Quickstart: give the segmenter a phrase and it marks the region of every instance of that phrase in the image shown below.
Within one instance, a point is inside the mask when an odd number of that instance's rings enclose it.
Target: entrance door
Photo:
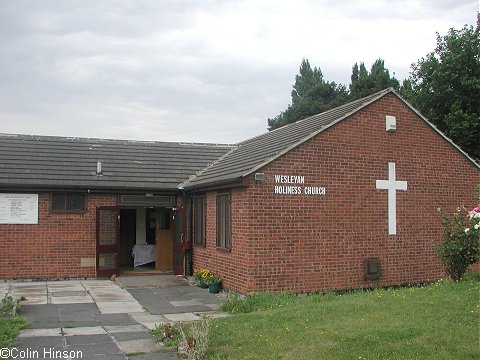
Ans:
[[[158,208],[156,211],[156,232],[155,236],[156,252],[156,270],[163,270],[172,271],[173,267],[173,260],[172,256],[173,250],[173,235],[172,214],[168,209],[164,209]]]
[[[174,235],[173,258],[173,262],[174,274],[179,275],[183,275],[184,271],[184,261],[185,247],[186,221],[185,212],[184,208],[177,208],[174,213]]]
[[[119,256],[120,252],[119,231],[119,215],[116,207],[98,207],[96,214],[96,236],[97,240],[96,253],[96,263],[97,277],[109,277],[114,274],[119,274]]]

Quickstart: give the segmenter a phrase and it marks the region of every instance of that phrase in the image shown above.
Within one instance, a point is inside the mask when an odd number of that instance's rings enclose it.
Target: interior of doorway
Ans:
[[[171,220],[171,210],[166,208],[142,207],[136,207],[132,208],[120,208],[120,261],[121,273],[125,275],[156,274],[173,274],[173,236]],[[134,248],[136,253],[135,257],[133,256]]]

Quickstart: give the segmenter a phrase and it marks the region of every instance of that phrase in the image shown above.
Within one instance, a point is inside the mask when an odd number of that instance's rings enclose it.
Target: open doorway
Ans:
[[[162,207],[137,207],[133,208],[120,208],[120,265],[123,274],[140,274],[152,273],[179,274],[183,273],[183,267],[179,268],[176,259],[180,257],[183,259],[183,249],[181,249],[182,253],[178,254],[179,250],[175,243],[176,234],[183,237],[183,233],[179,234],[179,224],[176,225],[175,209]]]

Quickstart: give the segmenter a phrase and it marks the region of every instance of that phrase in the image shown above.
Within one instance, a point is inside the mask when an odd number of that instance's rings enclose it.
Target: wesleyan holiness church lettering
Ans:
[[[325,195],[326,191],[325,187],[304,186],[305,182],[305,176],[285,175],[274,175],[275,183],[278,184],[293,184],[291,185],[275,185],[274,190],[274,194],[287,195],[302,195],[300,194],[309,195]]]

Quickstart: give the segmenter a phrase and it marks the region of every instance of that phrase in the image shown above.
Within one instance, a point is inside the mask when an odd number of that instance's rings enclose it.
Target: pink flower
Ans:
[[[480,203],[479,205],[467,213],[471,216],[469,217],[478,217],[474,215],[479,214],[480,214]]]

